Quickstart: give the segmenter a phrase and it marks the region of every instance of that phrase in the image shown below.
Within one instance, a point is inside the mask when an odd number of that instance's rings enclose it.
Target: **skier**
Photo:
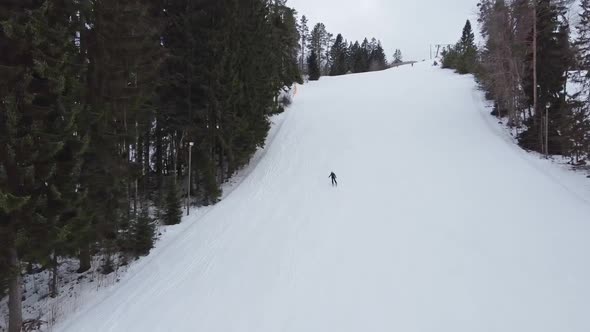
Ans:
[[[332,182],[332,186],[337,186],[338,184],[336,180],[336,176],[334,172],[331,172],[329,176],[330,179],[331,177]]]

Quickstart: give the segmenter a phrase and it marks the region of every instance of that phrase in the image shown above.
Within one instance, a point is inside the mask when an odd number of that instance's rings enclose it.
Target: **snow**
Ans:
[[[425,62],[381,72],[326,78],[299,87],[292,106],[280,119],[268,143],[219,205],[193,213],[159,242],[153,254],[132,265],[119,282],[99,292],[87,292],[79,308],[52,330],[65,332],[116,331],[299,332],[356,331],[453,332],[517,331],[521,332],[590,331],[590,220],[590,189],[584,176],[519,149],[505,130],[489,114],[486,102],[470,76],[459,76]],[[328,176],[332,170],[338,175],[339,187],[332,188]]]
[[[60,259],[58,277],[59,293],[56,298],[49,297],[49,286],[52,275],[48,269],[35,273],[23,275],[23,320],[36,320],[40,322],[42,331],[55,331],[55,323],[62,320],[72,313],[89,306],[88,301],[107,296],[115,285],[121,280],[121,276],[128,274],[133,274],[151,261],[150,257],[139,260],[129,261],[124,265],[119,256],[112,257],[114,266],[118,267],[113,273],[106,275],[100,272],[101,261],[105,259],[102,255],[98,255],[93,258],[92,269],[83,273],[76,273],[79,266],[77,259]],[[169,226],[165,225],[158,225],[157,238],[153,252],[157,252],[174,240],[189,227],[194,221],[207,213],[212,206],[193,209],[190,216],[184,216],[182,224]],[[229,181],[223,185],[222,199],[231,193],[251,171],[259,159],[263,157],[266,150],[260,150],[253,156],[251,165],[240,171]],[[0,298],[0,317],[4,318],[0,323],[0,332],[8,331],[8,297]],[[272,126],[266,142],[271,142],[284,121],[285,113],[271,116]],[[288,91],[285,95],[292,96],[292,92]]]

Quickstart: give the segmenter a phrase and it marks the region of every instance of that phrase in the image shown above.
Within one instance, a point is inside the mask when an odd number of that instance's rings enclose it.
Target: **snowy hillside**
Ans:
[[[193,331],[220,332],[317,332],[336,331],[471,332],[512,331],[519,332],[590,331],[590,189],[584,175],[570,172],[518,149],[491,116],[471,76],[460,76],[424,63],[373,73],[327,78],[300,87],[294,101],[272,139],[241,183],[221,203],[181,225],[182,229],[139,264],[105,292],[86,294],[82,306],[53,330],[66,332]],[[340,186],[332,188],[328,176],[334,170]]]

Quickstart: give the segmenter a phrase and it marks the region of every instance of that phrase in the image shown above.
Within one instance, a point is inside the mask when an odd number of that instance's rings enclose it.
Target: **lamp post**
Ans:
[[[192,167],[191,169],[192,157],[192,147],[194,146],[194,142],[190,141],[192,142],[189,142],[189,160],[188,175],[187,194],[187,203],[186,201],[187,209],[187,216],[189,216],[190,212],[190,200],[191,180],[191,175]]]
[[[549,112],[549,105],[546,105],[545,110],[545,126],[544,131],[545,129],[545,158],[549,159],[549,144],[548,146],[549,138],[548,139],[549,132],[549,116],[548,118]]]

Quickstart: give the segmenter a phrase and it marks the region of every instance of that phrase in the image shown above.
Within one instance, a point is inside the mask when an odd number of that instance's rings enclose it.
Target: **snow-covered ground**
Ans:
[[[511,331],[519,332],[590,331],[590,187],[585,176],[520,150],[490,113],[471,76],[460,76],[425,63],[380,72],[324,79],[300,87],[291,108],[283,116],[266,148],[222,202],[194,215],[165,236],[151,255],[132,265],[117,283],[99,292],[90,290],[81,295],[76,307],[53,331],[81,332],[138,331],[276,332],[375,331],[436,332]],[[327,176],[333,170],[338,176],[339,186],[333,189]]]
[[[40,324],[39,331],[56,331],[55,324],[72,314],[87,306],[87,301],[109,295],[112,288],[120,281],[122,276],[132,275],[151,261],[151,256],[129,261],[123,265],[122,259],[129,259],[122,256],[112,257],[117,268],[113,273],[106,275],[100,272],[101,261],[106,258],[101,255],[94,257],[92,267],[89,271],[82,273],[76,273],[80,263],[74,259],[60,260],[58,276],[59,293],[56,298],[49,297],[49,284],[52,276],[49,270],[23,275],[23,317],[25,321],[32,320]],[[181,225],[158,225],[157,238],[152,254],[158,252],[167,246],[202,216],[206,215],[212,206],[191,209],[191,216],[184,216]],[[250,165],[241,170],[231,179],[223,185],[222,199],[228,196],[252,170],[264,155],[267,150],[261,149],[252,157]],[[287,113],[271,116],[272,127],[267,138],[267,144],[273,141],[276,134],[280,129]],[[8,297],[6,296],[0,302],[0,332],[5,332],[8,328]],[[289,91],[286,95],[292,96],[293,92]]]

